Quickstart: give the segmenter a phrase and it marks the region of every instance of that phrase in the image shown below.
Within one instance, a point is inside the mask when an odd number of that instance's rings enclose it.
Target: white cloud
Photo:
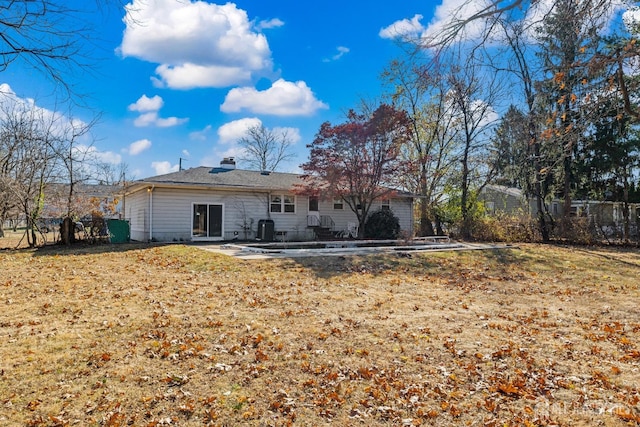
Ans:
[[[164,102],[162,98],[158,94],[151,98],[147,97],[145,93],[134,103],[129,105],[128,108],[129,111],[146,112],[153,111],[157,111],[163,106]]]
[[[158,114],[159,109],[164,105],[164,101],[160,96],[156,95],[154,97],[150,98],[143,94],[135,103],[129,105],[128,108],[130,111],[134,111],[142,113],[134,120],[134,126],[139,127],[155,126],[158,127],[170,127],[182,124],[188,121],[188,118],[179,118],[175,117],[161,118]]]
[[[77,145],[73,147],[74,153],[76,154],[77,158],[81,158],[85,160],[91,160],[96,161],[102,163],[114,164],[118,164],[122,162],[122,158],[121,155],[110,151],[101,151],[96,147],[92,145],[77,144]]]
[[[214,167],[219,165],[221,160],[225,158],[230,157],[238,158],[242,156],[243,152],[242,148],[236,145],[230,146],[223,146],[227,149],[221,150],[217,148],[213,150],[210,154],[205,156],[200,159],[200,166],[209,166]]]
[[[102,162],[116,165],[121,163],[122,162],[122,158],[120,154],[115,153],[111,151],[96,151],[94,154],[97,159]]]
[[[482,128],[490,125],[496,123],[499,119],[499,115],[493,107],[481,100],[475,100],[470,104],[471,112],[472,119],[477,122],[479,127]]]
[[[424,27],[420,22],[424,15],[416,14],[411,20],[407,19],[399,20],[384,28],[379,31],[379,36],[385,39],[408,38],[416,38],[424,31]]]
[[[422,15],[416,15],[410,20],[406,19],[398,21],[381,30],[379,35],[384,38],[406,37],[411,38],[420,37],[424,45],[433,45],[445,40],[462,42],[478,40],[488,30],[489,22],[485,19],[472,19],[461,29],[459,24],[478,14],[496,9],[496,2],[492,0],[442,0],[441,4],[437,6],[432,19],[426,27],[420,23]],[[538,0],[529,4],[524,12],[523,24],[525,28],[529,28],[530,32],[528,36],[533,37],[537,26],[550,12],[557,2],[553,0]],[[611,0],[602,8],[594,9],[598,14],[590,17],[590,24],[597,24],[602,33],[607,33],[617,12],[625,6],[625,0]],[[489,40],[500,42],[501,35],[496,33],[490,35]]]
[[[220,143],[225,144],[233,144],[239,139],[245,136],[247,129],[257,126],[261,126],[262,124],[261,120],[257,118],[243,118],[243,119],[232,121],[219,127],[217,131]]]
[[[226,157],[234,157],[238,159],[242,158],[246,153],[242,147],[237,144],[237,141],[245,135],[248,128],[263,125],[260,119],[256,118],[246,118],[226,123],[218,128],[218,144],[215,145],[213,150],[207,155],[199,159],[201,166],[217,166],[222,159]],[[287,134],[287,138],[294,144],[302,140],[299,129],[290,127],[275,127],[269,130],[280,136],[285,131]]]
[[[625,25],[629,31],[633,31],[637,29],[640,24],[640,8],[633,8],[628,10],[623,13],[623,21]]]
[[[183,156],[188,157],[190,157],[190,152],[188,150],[184,149],[181,152]]]
[[[158,117],[157,112],[151,112],[147,113],[144,113],[137,117],[134,121],[134,125],[137,127],[144,127],[152,125]]]
[[[151,141],[147,139],[141,139],[130,144],[128,149],[128,153],[133,156],[137,155],[146,150],[150,148],[152,145]]]
[[[125,57],[134,57],[161,65],[157,69],[158,77],[156,83],[173,88],[218,87],[234,84],[245,84],[249,78],[270,73],[273,65],[267,39],[258,30],[282,25],[281,21],[274,19],[256,24],[249,20],[246,11],[229,2],[223,5],[191,0],[176,1],[172,0],[134,0],[126,6],[125,29],[119,52]]]
[[[478,13],[491,7],[490,1],[486,0],[443,0],[441,4],[436,7],[433,18],[421,35],[423,39],[436,41],[451,34],[449,28],[451,24],[468,18]],[[485,21],[478,19],[466,25],[463,30],[455,37],[459,40],[472,40],[478,38],[482,33],[485,27]]]
[[[88,126],[85,122],[36,105],[35,100],[28,98],[20,98],[11,88],[8,84],[0,84],[0,117],[14,113],[18,114],[27,113],[34,119],[33,125],[42,128],[58,137],[67,138]],[[96,172],[91,165],[94,162],[105,163],[115,165],[122,163],[122,156],[112,151],[103,151],[91,143],[92,137],[89,131],[74,139],[72,149],[74,158],[81,160],[87,160],[86,164],[77,165],[81,171],[91,176],[95,176]]]
[[[272,129],[275,134],[280,135],[284,134],[286,131],[287,138],[293,145],[301,141],[302,139],[299,128],[285,127],[275,127]]]
[[[184,123],[188,121],[188,118],[167,117],[169,118],[157,118],[155,121],[155,125],[158,127],[171,127],[179,125]]]
[[[224,112],[238,112],[246,110],[255,114],[266,114],[282,116],[310,116],[320,109],[327,109],[328,105],[318,100],[305,82],[299,81],[294,83],[279,79],[272,84],[271,88],[261,91],[251,87],[235,88],[229,91],[220,110]]]
[[[585,24],[599,28],[599,34],[606,34],[610,32],[616,14],[622,10],[626,10],[629,5],[623,0],[610,0],[607,4],[590,10],[595,13],[591,15]],[[524,28],[530,28],[529,36],[533,38],[537,35],[535,30],[541,26],[542,22],[553,10],[557,2],[553,0],[540,0],[528,6]]]
[[[69,138],[73,135],[79,135],[74,138],[74,143],[79,144],[85,143],[89,144],[92,138],[88,124],[82,120],[62,114],[56,111],[45,108],[37,105],[33,98],[22,98],[16,94],[8,84],[4,83],[0,85],[0,118],[4,117],[8,114],[28,114],[29,120],[33,120],[33,126],[38,129],[48,132],[57,137],[62,138]]]
[[[174,66],[164,64],[157,67],[156,72],[161,78],[151,78],[156,87],[166,87],[183,90],[201,87],[208,87],[221,88],[249,82],[251,78],[251,71],[238,67],[210,66],[198,65],[189,63]]]
[[[260,21],[256,26],[256,29],[259,30],[266,29],[270,29],[280,27],[284,25],[284,22],[277,18],[272,19]]]
[[[451,28],[452,24],[466,19],[481,11],[489,9],[492,1],[488,0],[443,0],[435,9],[432,20],[426,25],[422,24],[423,15],[417,14],[410,19],[404,19],[396,21],[379,31],[379,37],[387,39],[403,39],[414,40],[421,39],[425,45],[436,43],[452,35]],[[478,38],[485,27],[485,21],[479,19],[467,24],[454,38],[460,41]]]
[[[330,58],[327,58],[322,61],[324,62],[328,62],[335,61],[339,59],[346,54],[350,52],[350,49],[346,47],[342,46],[338,46],[337,49],[338,53],[337,53]]]
[[[255,118],[246,118],[229,122],[221,126],[218,130],[219,143],[227,145],[233,145],[241,138],[245,136],[248,129],[254,127],[264,125],[260,119],[253,117]],[[288,127],[275,127],[270,130],[276,134],[280,135],[286,132],[288,139],[293,143],[297,143],[302,139],[298,128]]]
[[[202,130],[189,133],[189,137],[191,140],[195,140],[204,141],[207,139],[207,135],[208,135],[212,128],[212,126],[210,125],[206,125]]]
[[[158,162],[153,162],[152,161],[151,166],[154,170],[156,175],[161,175],[169,173],[178,171],[179,167],[178,163],[177,165],[171,165],[171,163],[167,161],[156,161]]]

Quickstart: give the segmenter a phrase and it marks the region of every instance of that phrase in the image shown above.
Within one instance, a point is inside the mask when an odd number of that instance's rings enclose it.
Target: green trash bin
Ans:
[[[110,240],[111,243],[126,243],[130,241],[130,226],[128,221],[123,220],[110,219],[106,221],[109,232]]]

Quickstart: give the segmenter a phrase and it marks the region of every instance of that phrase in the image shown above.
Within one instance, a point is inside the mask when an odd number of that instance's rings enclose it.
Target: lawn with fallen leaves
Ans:
[[[503,250],[371,255],[365,256],[252,260],[241,260],[186,245],[102,245],[63,248],[0,250],[0,425],[13,426],[285,426],[421,426],[534,426],[622,426],[639,424],[640,416],[640,316],[639,299],[640,255],[630,250],[529,245]]]

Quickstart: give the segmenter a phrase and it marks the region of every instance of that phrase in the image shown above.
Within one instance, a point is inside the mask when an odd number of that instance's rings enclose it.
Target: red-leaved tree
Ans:
[[[307,146],[310,150],[309,160],[302,165],[304,185],[300,192],[328,199],[341,199],[356,214],[359,224],[359,237],[363,237],[365,222],[374,201],[390,197],[394,191],[393,187],[402,170],[403,164],[399,157],[400,148],[409,139],[409,118],[405,111],[396,109],[390,105],[382,104],[375,111],[368,113],[359,113],[353,110],[348,111],[347,122],[333,126],[328,122],[323,123],[313,142]]]

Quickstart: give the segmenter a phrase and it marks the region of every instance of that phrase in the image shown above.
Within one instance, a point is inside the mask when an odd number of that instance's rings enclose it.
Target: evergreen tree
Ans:
[[[505,114],[496,130],[492,140],[493,147],[491,160],[495,175],[494,183],[501,185],[522,189],[528,195],[532,195],[530,175],[533,173],[530,160],[531,154],[529,145],[528,123],[525,115],[516,107],[512,105]]]
[[[538,38],[541,48],[538,53],[547,78],[539,84],[539,90],[548,115],[546,119],[546,128],[543,132],[543,150],[550,162],[546,173],[553,173],[552,178],[564,200],[563,223],[567,227],[570,212],[572,193],[576,186],[574,161],[586,142],[584,136],[589,126],[592,115],[589,110],[593,101],[590,97],[594,87],[599,86],[593,68],[588,65],[597,53],[601,40],[598,33],[601,20],[594,14],[599,10],[593,8],[592,1],[557,0],[554,7],[538,29]]]

